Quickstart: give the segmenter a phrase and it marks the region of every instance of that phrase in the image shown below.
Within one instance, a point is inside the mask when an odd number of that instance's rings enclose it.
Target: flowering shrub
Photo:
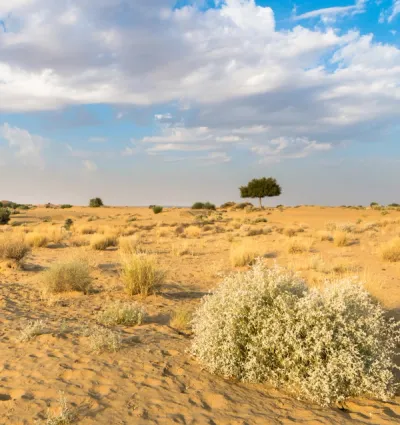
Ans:
[[[205,298],[193,318],[194,339],[191,351],[210,372],[249,382],[267,382],[276,386],[281,386],[301,397],[323,405],[340,402],[351,396],[366,395],[384,399],[394,395],[393,357],[400,334],[398,324],[385,319],[383,310],[372,299],[362,286],[349,279],[328,284],[320,290],[307,288],[306,284],[294,274],[278,268],[268,269],[259,260],[249,272],[230,275],[213,293]]]

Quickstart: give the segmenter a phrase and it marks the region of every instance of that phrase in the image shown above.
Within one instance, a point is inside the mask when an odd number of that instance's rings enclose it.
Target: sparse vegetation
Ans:
[[[102,199],[98,197],[94,198],[92,198],[89,202],[89,207],[94,208],[98,208],[104,206]]]
[[[0,259],[7,260],[13,260],[20,264],[25,258],[31,250],[29,246],[25,241],[24,237],[19,235],[12,235],[10,236],[0,235]]]
[[[18,341],[22,342],[26,342],[30,341],[43,333],[45,325],[43,321],[41,320],[37,320],[35,321],[30,321],[25,325],[23,325],[23,327],[20,332],[18,339]]]
[[[397,237],[384,244],[381,249],[381,255],[383,259],[384,260],[390,262],[400,262],[400,237]]]
[[[118,245],[118,237],[117,237],[113,235],[97,235],[92,239],[91,244],[91,248],[95,250],[105,250],[110,247],[117,247]]]
[[[208,210],[216,210],[216,206],[213,204],[209,202],[196,202],[192,205],[192,209],[197,210],[203,209]]]
[[[9,223],[11,215],[11,211],[8,209],[4,208],[0,208],[0,225],[4,225]]]
[[[59,407],[54,411],[48,410],[47,416],[46,425],[70,425],[74,423],[77,419],[77,415],[76,410],[68,406],[67,400],[63,393],[60,393],[59,403]]]
[[[251,265],[255,262],[256,258],[260,256],[260,249],[255,243],[251,242],[246,243],[246,242],[239,243],[241,244],[231,246],[230,257],[231,263],[233,267],[241,267]]]
[[[116,352],[120,350],[122,345],[122,338],[120,333],[109,328],[98,325],[94,325],[89,327],[88,327],[83,330],[83,335],[87,337],[89,341],[89,344],[93,352],[99,353],[105,351]]]
[[[172,327],[178,330],[183,331],[187,330],[190,326],[192,318],[193,312],[190,310],[186,308],[181,308],[174,310],[174,311],[171,316],[170,325]]]

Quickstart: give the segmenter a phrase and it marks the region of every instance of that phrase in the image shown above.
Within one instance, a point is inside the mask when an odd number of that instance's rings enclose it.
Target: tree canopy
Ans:
[[[281,195],[282,190],[280,186],[277,182],[275,178],[265,178],[253,179],[245,186],[240,187],[241,198],[258,198],[260,203],[260,207],[262,207],[262,199],[265,197],[272,197]]]
[[[97,197],[90,200],[89,205],[90,207],[99,208],[97,207],[102,207],[104,205],[102,199]]]

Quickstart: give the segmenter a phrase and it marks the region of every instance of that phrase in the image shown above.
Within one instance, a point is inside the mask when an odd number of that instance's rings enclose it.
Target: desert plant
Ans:
[[[54,264],[50,266],[47,270],[42,273],[41,280],[44,294],[54,294],[71,291],[77,291],[85,293],[85,294],[89,292],[91,286],[92,280],[90,273],[90,267],[87,261],[83,258],[78,258]]]
[[[25,325],[23,327],[20,332],[18,339],[18,341],[23,342],[27,342],[42,334],[44,330],[45,325],[43,321],[41,320],[38,320],[34,321],[30,321]]]
[[[119,240],[119,248],[122,254],[127,255],[133,255],[144,251],[143,244],[142,240],[139,234],[137,234],[133,236],[121,237]]]
[[[349,397],[366,395],[380,398],[384,400],[393,395],[395,387],[393,369],[395,365],[393,359],[400,336],[399,325],[387,319],[382,309],[358,283],[348,279],[327,284],[320,289],[311,289],[296,275],[278,268],[268,269],[259,261],[249,272],[230,275],[209,295],[204,298],[193,319],[194,338],[191,351],[208,371],[227,377],[249,382],[267,382],[278,387],[283,387],[300,397],[324,405],[343,402]]]
[[[164,277],[164,273],[157,268],[154,258],[145,254],[136,254],[134,255],[122,256],[122,263],[121,278],[124,284],[127,294],[131,296],[141,294],[139,295],[146,296],[151,294],[162,281]]]
[[[74,222],[73,221],[71,218],[67,218],[69,219],[66,219],[64,223],[64,227],[67,231],[70,230],[70,229]]]
[[[98,197],[90,199],[89,203],[89,207],[96,208],[102,207],[104,205],[102,199]]]
[[[83,329],[83,335],[87,337],[92,351],[99,353],[104,351],[118,352],[122,345],[122,339],[120,333],[108,328],[98,325],[94,325]]]
[[[237,245],[232,245],[230,251],[230,260],[233,267],[241,267],[253,264],[255,262],[256,258],[260,256],[260,250],[258,246],[254,243],[250,242],[243,242]]]
[[[154,214],[159,214],[163,212],[163,207],[161,206],[154,205],[152,209]]]
[[[69,209],[73,207],[71,204],[63,204],[59,207],[62,209]]]
[[[0,259],[9,260],[13,260],[17,262],[17,263],[21,263],[26,256],[28,255],[31,250],[29,246],[25,241],[23,236],[16,235],[16,236],[7,236],[2,235],[0,238]]]
[[[261,178],[259,179],[254,179],[249,182],[247,186],[240,187],[240,193],[242,198],[259,198],[259,203],[261,209],[262,207],[262,199],[265,197],[273,197],[281,195],[281,187],[274,178]]]
[[[27,244],[32,247],[36,247],[36,248],[48,246],[49,240],[46,234],[44,234],[37,232],[32,232],[27,235],[25,239]]]
[[[173,328],[180,330],[185,330],[189,328],[191,323],[193,313],[192,310],[190,310],[186,308],[180,308],[175,310],[174,310],[171,316],[170,325]]]
[[[145,316],[145,311],[143,307],[138,304],[134,303],[125,303],[118,301],[107,306],[103,311],[98,314],[97,320],[102,324],[107,326],[114,325],[120,325],[131,326],[138,325],[142,323]]]
[[[287,250],[289,254],[300,254],[304,253],[309,252],[312,247],[313,243],[313,239],[309,238],[294,237],[289,239],[287,243]]]
[[[192,206],[191,208],[197,210],[201,209],[212,210],[216,210],[216,206],[213,204],[209,202],[195,202]]]
[[[341,247],[345,247],[350,245],[351,243],[351,241],[348,236],[346,232],[342,231],[338,231],[334,233],[334,242],[335,246]]]
[[[46,425],[70,425],[76,421],[77,415],[76,411],[68,406],[68,402],[63,393],[60,393],[59,406],[56,412],[48,410],[47,415]]]
[[[97,235],[92,239],[91,244],[91,248],[95,250],[105,250],[110,247],[117,247],[118,245],[118,239],[116,236],[112,235]]]
[[[400,260],[400,237],[396,237],[382,246],[381,249],[381,255],[383,260],[390,262],[399,262]]]
[[[8,209],[4,208],[0,208],[0,225],[3,225],[8,224],[9,220],[10,222],[11,211]]]

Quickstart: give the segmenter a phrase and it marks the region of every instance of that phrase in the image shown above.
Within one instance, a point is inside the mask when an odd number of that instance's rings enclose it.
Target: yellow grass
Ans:
[[[260,249],[255,242],[251,241],[247,242],[247,241],[241,243],[237,245],[232,245],[230,251],[230,260],[233,267],[241,267],[253,264],[257,257],[261,256],[261,252]]]
[[[293,237],[295,238],[290,238],[287,242],[286,247],[287,245],[287,252],[290,254],[302,254],[310,251],[313,245],[313,241],[311,238],[297,237]]]
[[[399,262],[400,260],[400,237],[397,237],[382,245],[381,250],[381,256],[384,261],[393,262]]]

